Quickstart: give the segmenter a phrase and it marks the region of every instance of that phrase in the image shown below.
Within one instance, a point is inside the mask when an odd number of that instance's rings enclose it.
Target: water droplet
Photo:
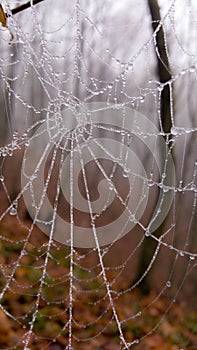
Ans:
[[[165,193],[169,191],[169,187],[167,186],[163,186],[163,192],[165,192]]]
[[[184,252],[183,251],[179,251],[181,252],[179,253],[182,258],[184,256]]]
[[[169,288],[171,287],[171,281],[167,281],[166,283],[166,287]]]
[[[140,96],[140,102],[143,103],[144,103],[145,99],[145,97],[144,96]]]
[[[14,140],[18,138],[18,131],[14,131],[13,136],[13,138]]]
[[[77,29],[76,33],[78,34],[76,35],[80,35],[81,32],[80,29]]]
[[[123,177],[128,177],[130,172],[130,169],[128,168],[124,168],[123,175]]]
[[[4,180],[4,176],[2,175],[0,175],[0,181],[3,182]]]
[[[151,180],[153,179],[149,179],[148,182],[148,186],[152,187],[154,184],[155,183]]]
[[[191,66],[189,69],[189,70],[191,73],[195,72],[196,69],[195,66]]]
[[[78,131],[81,135],[84,131],[83,127],[78,127]]]
[[[13,150],[12,149],[8,149],[8,153],[7,151],[8,155],[9,156],[11,157],[13,154]]]
[[[109,83],[108,86],[109,89],[112,89],[113,85],[112,83]]]
[[[100,91],[95,91],[94,90],[93,95],[99,95],[100,93]]]
[[[171,134],[174,135],[178,135],[179,133],[178,129],[176,127],[172,127],[171,130]]]
[[[178,192],[183,192],[183,189],[180,187],[177,188]]]
[[[163,89],[163,85],[159,85],[158,88],[158,90],[160,93]]]
[[[192,184],[191,183],[190,190],[194,190],[194,192],[196,188],[194,184]]]
[[[190,260],[193,260],[191,261],[195,260],[195,257],[194,256],[190,256]]]
[[[183,75],[187,73],[187,69],[183,69],[181,72],[181,75]]]
[[[114,187],[113,188],[113,184],[110,183],[109,186],[109,190],[112,191]]]
[[[18,213],[17,212],[16,208],[12,207],[10,210],[10,215],[14,216]]]
[[[135,218],[135,217],[132,213],[129,217],[129,221],[134,222]]]

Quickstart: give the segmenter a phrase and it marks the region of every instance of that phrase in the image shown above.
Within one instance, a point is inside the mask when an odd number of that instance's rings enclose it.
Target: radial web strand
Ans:
[[[135,1],[122,2],[78,0],[71,2],[46,0],[25,2],[2,0],[0,11],[0,249],[0,349],[94,350],[143,349],[165,349],[182,350],[195,348],[197,314],[196,305],[197,211],[197,122],[196,111],[197,65],[197,5],[195,0]]]

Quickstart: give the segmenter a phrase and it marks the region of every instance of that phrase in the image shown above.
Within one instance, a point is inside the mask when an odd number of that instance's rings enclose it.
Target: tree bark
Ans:
[[[155,38],[155,50],[157,61],[157,69],[158,79],[161,84],[164,84],[163,90],[161,91],[160,102],[160,109],[161,123],[160,127],[163,132],[170,138],[171,134],[170,135],[172,125],[171,118],[171,105],[170,88],[169,84],[165,84],[172,78],[170,68],[167,51],[167,45],[166,45],[164,32],[161,21],[160,9],[157,0],[147,0],[148,5],[150,12],[152,23],[153,34]],[[137,282],[144,273],[148,267],[154,254],[158,244],[156,240],[150,237],[145,238],[142,248],[139,260],[136,280]],[[151,289],[151,276],[150,271],[143,279],[140,285],[140,287],[143,293],[149,293]],[[160,237],[162,233],[163,229],[163,223],[154,233],[153,233],[155,237]]]
[[[158,75],[160,83],[163,84],[167,83],[172,77],[171,75],[169,62],[167,52],[167,44],[166,46],[164,31],[161,22],[161,18],[159,5],[157,0],[147,0],[151,16],[152,22],[152,27],[155,38],[156,49],[157,67]],[[161,116],[162,128],[165,133],[170,133],[172,125],[171,121],[170,100],[170,88],[168,84],[164,86],[164,87],[161,93],[161,107],[160,105]]]

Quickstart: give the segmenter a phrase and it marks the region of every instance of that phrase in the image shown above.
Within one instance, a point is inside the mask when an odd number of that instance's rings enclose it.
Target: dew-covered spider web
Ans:
[[[180,336],[177,329],[183,321],[177,310],[179,303],[196,310],[197,277],[196,273],[197,241],[196,231],[197,225],[196,205],[197,195],[197,117],[196,113],[197,71],[197,4],[195,0],[138,1],[44,0],[36,4],[32,0],[26,8],[19,8],[25,1],[3,0],[1,4],[0,53],[0,290],[0,349],[105,349],[195,349],[196,329],[193,325]],[[173,341],[162,347],[162,338]],[[174,313],[174,320],[167,318],[170,312]]]

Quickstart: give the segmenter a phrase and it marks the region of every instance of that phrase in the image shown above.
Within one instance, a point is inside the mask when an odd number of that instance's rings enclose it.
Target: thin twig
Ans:
[[[22,11],[31,7],[31,1],[28,2],[17,7],[11,10],[11,13],[14,15],[20,12],[22,12]],[[33,5],[35,5],[45,0],[34,0],[33,3]]]

